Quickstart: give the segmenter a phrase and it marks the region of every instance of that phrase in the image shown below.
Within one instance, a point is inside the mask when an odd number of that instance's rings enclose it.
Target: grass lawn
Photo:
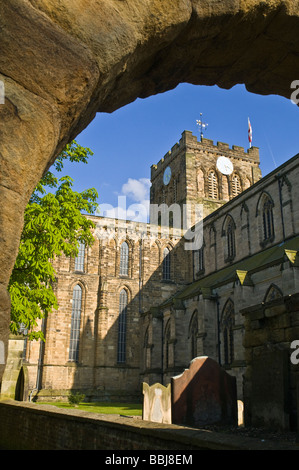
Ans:
[[[142,416],[142,404],[135,404],[117,403],[103,402],[81,403],[77,406],[72,405],[66,402],[38,402],[39,405],[47,404],[48,405],[53,405],[61,408],[70,409],[78,409],[91,412],[103,414],[113,414],[131,416]]]

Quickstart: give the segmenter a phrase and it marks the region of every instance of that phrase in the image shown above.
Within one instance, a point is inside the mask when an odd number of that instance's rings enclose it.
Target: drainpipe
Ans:
[[[218,353],[218,360],[220,367],[221,365],[221,349],[220,330],[220,310],[219,297],[217,293],[216,295],[216,299],[217,317],[217,335]]]
[[[279,192],[280,208],[281,214],[281,218],[283,233],[283,241],[285,241],[285,230],[284,217],[283,213],[282,196],[282,187],[281,174],[278,174],[276,177],[278,181]]]
[[[161,345],[161,384],[164,385],[164,315],[162,311],[162,323],[161,340],[162,344]]]

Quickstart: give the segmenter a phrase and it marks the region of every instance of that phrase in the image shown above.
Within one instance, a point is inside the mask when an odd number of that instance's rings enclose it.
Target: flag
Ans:
[[[250,146],[251,148],[252,140],[252,129],[251,124],[249,118],[248,119],[248,138]]]

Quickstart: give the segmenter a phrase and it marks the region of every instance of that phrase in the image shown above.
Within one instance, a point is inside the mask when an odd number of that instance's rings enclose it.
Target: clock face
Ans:
[[[230,175],[233,171],[233,165],[231,161],[226,157],[222,156],[220,156],[217,161],[217,167],[219,171],[225,175]]]
[[[167,167],[164,172],[163,179],[163,181],[164,185],[168,185],[170,181],[171,177],[171,171],[170,167]]]

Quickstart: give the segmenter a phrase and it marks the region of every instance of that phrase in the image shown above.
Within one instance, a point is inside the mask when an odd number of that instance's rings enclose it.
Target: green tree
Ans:
[[[97,206],[97,192],[94,188],[86,190],[80,193],[73,191],[73,180],[69,176],[57,177],[52,171],[48,171],[36,187],[25,210],[24,223],[18,255],[9,283],[9,291],[11,298],[11,318],[10,329],[13,334],[17,334],[20,329],[20,325],[27,330],[29,339],[45,339],[41,330],[37,331],[37,320],[44,318],[54,309],[58,309],[57,300],[53,289],[56,273],[52,264],[53,259],[63,254],[68,257],[77,255],[80,242],[84,242],[87,247],[94,242],[92,234],[93,222],[86,218],[83,213],[93,214]],[[64,150],[56,160],[53,166],[56,172],[61,172],[65,161],[87,163],[89,156],[94,154],[91,150],[81,146],[74,140]]]

